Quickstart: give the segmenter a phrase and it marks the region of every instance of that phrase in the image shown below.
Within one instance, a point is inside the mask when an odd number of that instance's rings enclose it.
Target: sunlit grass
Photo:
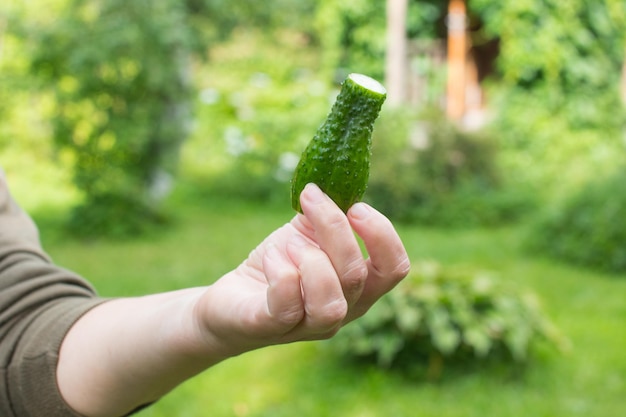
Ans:
[[[462,264],[494,271],[502,278],[539,294],[547,313],[572,343],[572,350],[564,355],[544,351],[526,368],[444,369],[443,379],[436,383],[406,378],[394,373],[344,362],[327,348],[329,342],[304,343],[266,348],[225,362],[184,384],[163,400],[138,415],[143,417],[228,416],[272,417],[291,416],[448,416],[453,417],[488,416],[614,416],[623,411],[623,399],[626,394],[626,357],[622,354],[626,341],[626,301],[626,277],[605,275],[573,268],[544,259],[531,258],[521,250],[522,228],[452,231],[397,225],[413,260],[434,259],[446,264]],[[184,187],[169,203],[175,221],[166,231],[127,241],[95,241],[87,243],[62,237],[54,222],[42,215],[42,235],[49,251],[57,262],[88,277],[104,296],[124,296],[208,284],[225,272],[235,267],[265,235],[291,218],[292,213],[287,203],[266,205],[224,200],[207,194],[184,191]]]

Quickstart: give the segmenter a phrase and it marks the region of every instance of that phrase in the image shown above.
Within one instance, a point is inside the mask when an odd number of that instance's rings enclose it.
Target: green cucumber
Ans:
[[[291,185],[291,200],[293,209],[301,213],[300,194],[307,183],[315,183],[345,212],[355,203],[361,199],[366,189],[369,176],[371,148],[371,137],[374,123],[386,98],[386,89],[377,81],[365,75],[353,73],[349,75],[342,84],[341,89],[325,121],[319,128],[305,149],[295,170]]]

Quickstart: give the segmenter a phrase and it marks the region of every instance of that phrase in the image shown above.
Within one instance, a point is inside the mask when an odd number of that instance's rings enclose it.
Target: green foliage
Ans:
[[[235,32],[228,41],[212,49],[211,57],[214,62],[197,79],[201,88],[197,110],[197,128],[185,151],[189,157],[186,169],[207,177],[207,185],[217,194],[228,194],[256,200],[281,199],[288,204],[289,194],[288,183],[302,151],[329,111],[335,91],[312,70],[316,65],[316,52],[310,49],[309,40],[298,31],[284,30],[265,34],[255,29],[243,29]],[[276,56],[290,56],[285,60],[278,60]]]
[[[72,162],[74,183],[84,195],[83,203],[73,215],[72,228],[77,230],[107,232],[109,224],[112,234],[120,223],[137,224],[155,219],[157,195],[152,193],[157,180],[175,172],[179,148],[187,133],[190,88],[188,76],[189,59],[196,38],[189,22],[189,11],[183,2],[140,2],[85,0],[71,0],[60,12],[56,19],[44,22],[25,22],[24,28],[31,43],[32,70],[55,96],[55,105],[51,116],[55,145]],[[108,217],[109,211],[118,212],[122,207],[129,207],[124,216]],[[112,203],[110,210],[95,205]],[[142,215],[147,210],[153,214]]]
[[[504,80],[522,87],[533,87],[540,84],[547,84],[564,94],[583,100],[582,92],[592,92],[615,85],[626,46],[626,35],[623,30],[626,23],[626,4],[620,0],[602,0],[598,1],[574,0],[566,2],[555,0],[524,0],[513,2],[497,2],[489,0],[472,1],[472,9],[484,16],[486,31],[501,38],[502,46],[500,66]],[[550,102],[548,106],[563,104],[558,102]]]
[[[147,205],[141,205],[138,201],[116,193],[103,193],[92,196],[81,205],[74,207],[69,218],[68,231],[76,236],[86,238],[102,236],[117,239],[121,239],[138,236],[145,233],[154,227],[162,225],[168,222],[168,218],[164,215],[157,212],[151,207]]]
[[[594,177],[608,175],[618,166],[624,163],[626,157],[623,140],[623,128],[617,123],[623,110],[622,105],[618,102],[609,101],[595,104],[602,107],[607,119],[606,123],[593,127],[573,128],[559,112],[551,113],[542,109],[541,103],[547,90],[539,88],[535,90],[536,97],[532,98],[526,93],[519,90],[501,91],[494,95],[494,106],[502,110],[493,128],[500,132],[501,152],[501,164],[509,173],[513,184],[518,187],[533,187],[538,197],[548,201],[563,198]]]
[[[75,167],[75,183],[84,191],[83,204],[106,200],[87,196],[118,194],[122,200],[136,201],[138,211],[157,208],[149,190],[162,171],[176,172],[179,148],[187,133],[190,111],[191,83],[188,77],[194,57],[209,55],[211,64],[200,68],[201,98],[216,93],[215,104],[199,103],[194,143],[182,150],[194,160],[192,171],[204,164],[214,173],[226,174],[211,183],[223,192],[263,199],[284,193],[291,166],[328,109],[328,82],[356,69],[382,79],[385,42],[385,2],[368,0],[318,1],[279,0],[270,4],[249,0],[230,2],[222,0],[151,1],[51,0],[44,11],[36,3],[11,0],[0,5],[1,18],[10,22],[3,38],[0,92],[0,145],[20,139],[36,128],[38,137],[45,137],[46,124],[34,123],[46,118],[53,120],[59,160]],[[442,160],[443,148],[434,147],[423,152],[401,141],[414,135],[414,123],[396,118],[390,127],[381,122],[383,142],[375,150],[369,198],[392,217],[426,223],[462,225],[495,224],[512,220],[528,209],[525,191],[532,187],[535,195],[547,198],[573,190],[594,174],[607,172],[624,159],[622,138],[626,119],[616,91],[626,46],[626,4],[620,0],[585,1],[527,0],[508,2],[473,0],[467,4],[473,17],[482,22],[478,39],[500,38],[501,51],[489,105],[496,115],[495,136],[481,132],[476,135],[456,132],[444,124],[429,121],[433,135],[457,139],[440,141],[457,155],[468,153],[477,163],[456,165]],[[407,32],[410,39],[442,37],[446,0],[411,0],[408,9]],[[30,97],[24,93],[33,80],[13,76],[27,71],[29,54],[34,57],[33,67],[49,89]],[[35,107],[43,116],[23,117]],[[239,40],[232,43],[226,35],[234,30]],[[269,35],[260,42],[252,39],[261,32]],[[216,43],[237,49],[228,54]],[[79,223],[76,228],[92,229]]]
[[[626,126],[626,111],[619,97],[619,82],[626,49],[626,3],[620,0],[585,1],[527,0],[512,2],[497,2],[477,0],[471,6],[483,16],[486,34],[500,38],[501,44],[499,63],[500,80],[491,90],[492,108],[497,109],[495,126],[502,134],[502,163],[512,175],[516,186],[533,185],[537,196],[552,206],[544,211],[530,232],[529,245],[535,250],[579,264],[611,271],[624,271],[626,267],[623,235],[618,212],[612,212],[624,206],[622,192],[623,175],[615,175],[606,180],[617,169],[624,166],[626,156],[623,139]]]
[[[12,123],[3,123],[0,132],[0,145],[24,138],[35,144],[30,131],[22,128],[15,132],[15,125],[41,127],[40,138],[47,141],[49,122],[52,128],[58,161],[73,170],[73,182],[82,194],[69,225],[71,229],[85,233],[120,234],[120,230],[139,231],[161,217],[159,204],[178,169],[179,151],[191,128],[192,70],[205,63],[209,44],[225,41],[236,27],[262,27],[270,32],[295,27],[304,28],[313,3],[288,0],[274,2],[272,7],[257,1],[225,2],[221,0],[152,1],[52,0],[43,13],[37,5],[9,0],[0,7],[0,32],[6,29],[5,20],[10,23],[6,32],[1,32],[4,59],[0,62],[3,81],[0,86],[0,115]],[[267,162],[265,157],[255,154],[248,165],[259,165]],[[119,213],[121,206],[129,209],[124,216],[113,218],[109,213]],[[23,122],[22,113],[28,113],[38,124]],[[258,178],[253,170],[240,186],[250,186],[249,178]],[[271,189],[277,184],[262,177],[260,182]],[[277,138],[287,132],[279,128],[280,132],[266,132]],[[27,104],[27,99],[38,103],[37,107]],[[112,203],[109,208],[93,205]],[[259,129],[274,125],[267,123]],[[290,118],[286,112],[281,118]]]
[[[572,263],[615,273],[626,272],[626,208],[626,193],[623,186],[626,180],[626,171],[622,169],[607,178],[599,178],[590,182],[568,198],[545,211],[533,226],[527,242],[530,248],[539,254],[545,254],[566,260]]]
[[[496,110],[496,128],[501,132],[508,166],[519,180],[534,184],[545,198],[579,184],[602,170],[614,168],[623,158],[622,132],[626,124],[626,113],[618,95],[620,74],[626,48],[626,3],[620,0],[587,1],[583,0],[524,0],[512,2],[497,2],[489,0],[476,0],[471,3],[472,10],[481,16],[484,26],[483,37],[499,37],[501,46],[498,62],[499,71],[497,86],[493,86],[491,107]]]
[[[349,72],[358,72],[367,74],[377,79],[384,79],[384,68],[386,43],[386,2],[369,0],[346,0],[339,2],[332,0],[317,1],[314,18],[313,32],[322,49],[322,69],[338,82],[342,81]],[[407,18],[407,37],[412,38],[435,38],[438,30],[437,22],[446,14],[447,0],[413,0],[408,3]]]
[[[497,132],[499,176],[506,174],[505,192],[491,193],[493,185],[489,180],[468,181],[454,199],[430,206],[431,197],[419,199],[420,204],[401,204],[402,196],[409,198],[411,187],[403,176],[411,177],[413,171],[401,165],[394,171],[405,184],[392,184],[391,179],[370,187],[371,194],[380,195],[376,203],[388,206],[387,212],[401,213],[400,217],[410,217],[403,208],[411,206],[423,212],[416,217],[428,218],[435,212],[452,224],[463,218],[475,218],[474,213],[491,219],[486,222],[498,222],[499,214],[487,208],[501,206],[505,217],[515,217],[516,213],[528,209],[523,195],[531,191],[536,198],[551,199],[576,187],[593,175],[612,169],[624,159],[622,138],[626,122],[626,113],[618,97],[618,84],[626,46],[626,3],[620,0],[585,1],[531,0],[504,2],[477,0],[468,3],[470,19],[480,23],[471,34],[473,44],[497,38],[500,46],[497,69],[489,85],[489,106],[496,118],[492,131]],[[322,48],[322,63],[325,70],[339,79],[355,68],[380,78],[383,74],[384,52],[385,2],[353,0],[341,2],[327,1],[318,2],[315,18],[316,37]],[[445,37],[444,19],[448,2],[437,0],[415,0],[408,3],[407,34],[410,39]],[[445,213],[441,210],[461,206],[470,207],[465,213]],[[478,200],[471,198],[477,195],[486,196]],[[390,153],[380,147],[377,152]]]
[[[371,176],[366,199],[392,218],[432,225],[461,226],[494,225],[516,220],[529,208],[531,201],[520,189],[510,191],[504,187],[503,174],[497,164],[498,151],[495,140],[486,132],[464,132],[447,120],[439,110],[431,110],[416,117],[405,111],[385,111],[374,129]]]
[[[20,14],[20,5],[13,1],[6,1],[0,4],[0,132],[0,150],[8,146],[12,140],[17,139],[16,134],[22,130],[29,130],[33,125],[32,120],[24,121],[25,112],[21,112],[20,104],[29,98],[26,93],[32,81],[26,76],[27,72],[28,62],[21,53],[24,46],[20,38],[13,33],[13,21],[17,19]],[[19,123],[14,122],[20,117]]]
[[[461,269],[445,268],[435,263],[422,263],[398,288],[386,295],[364,316],[345,328],[337,337],[336,346],[339,351],[354,357],[372,358],[381,367],[395,366],[405,369],[412,369],[423,364],[438,367],[441,360],[451,364],[461,364],[489,358],[518,362],[526,362],[539,341],[547,342],[550,346],[562,349],[565,341],[541,310],[537,297],[533,293],[520,291],[497,280],[487,273]]]
[[[358,68],[358,72],[380,79],[383,74],[384,62],[379,58],[384,55],[385,41],[384,28],[385,30],[384,2],[375,2],[364,0],[354,0],[338,2],[329,0],[319,1],[315,11],[314,22],[315,35],[322,48],[322,68],[330,79],[335,78],[338,83],[344,79],[347,72],[353,72],[349,68]]]

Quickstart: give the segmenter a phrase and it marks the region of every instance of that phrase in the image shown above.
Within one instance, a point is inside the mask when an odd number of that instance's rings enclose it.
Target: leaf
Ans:
[[[396,334],[384,334],[375,339],[375,344],[377,348],[377,359],[380,366],[387,367],[391,365],[396,355],[402,348],[404,344],[404,341],[402,337]]]
[[[413,302],[409,297],[399,296],[399,292],[392,296],[391,299],[395,312],[395,321],[400,331],[405,334],[417,334],[423,318],[423,312],[419,305]]]
[[[490,351],[492,347],[492,342],[487,331],[479,327],[471,327],[466,330],[463,335],[464,342],[471,347],[477,356],[482,357],[486,357]]]
[[[524,323],[520,323],[518,326],[514,327],[506,334],[504,339],[507,347],[515,360],[522,361],[527,358],[529,343],[532,335],[532,331],[530,327]]]
[[[437,349],[445,355],[449,355],[460,345],[461,339],[460,333],[452,327],[442,327],[433,332],[431,337],[434,345]]]

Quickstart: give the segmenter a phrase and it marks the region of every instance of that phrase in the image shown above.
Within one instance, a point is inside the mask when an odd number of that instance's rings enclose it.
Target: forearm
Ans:
[[[117,417],[122,416],[142,405],[154,402],[180,383],[223,359],[211,349],[197,327],[193,312],[196,301],[206,289],[195,288],[179,291],[142,297],[111,300],[93,309],[81,318],[68,333],[61,347],[57,377],[60,391],[68,404],[79,413],[88,417]]]

